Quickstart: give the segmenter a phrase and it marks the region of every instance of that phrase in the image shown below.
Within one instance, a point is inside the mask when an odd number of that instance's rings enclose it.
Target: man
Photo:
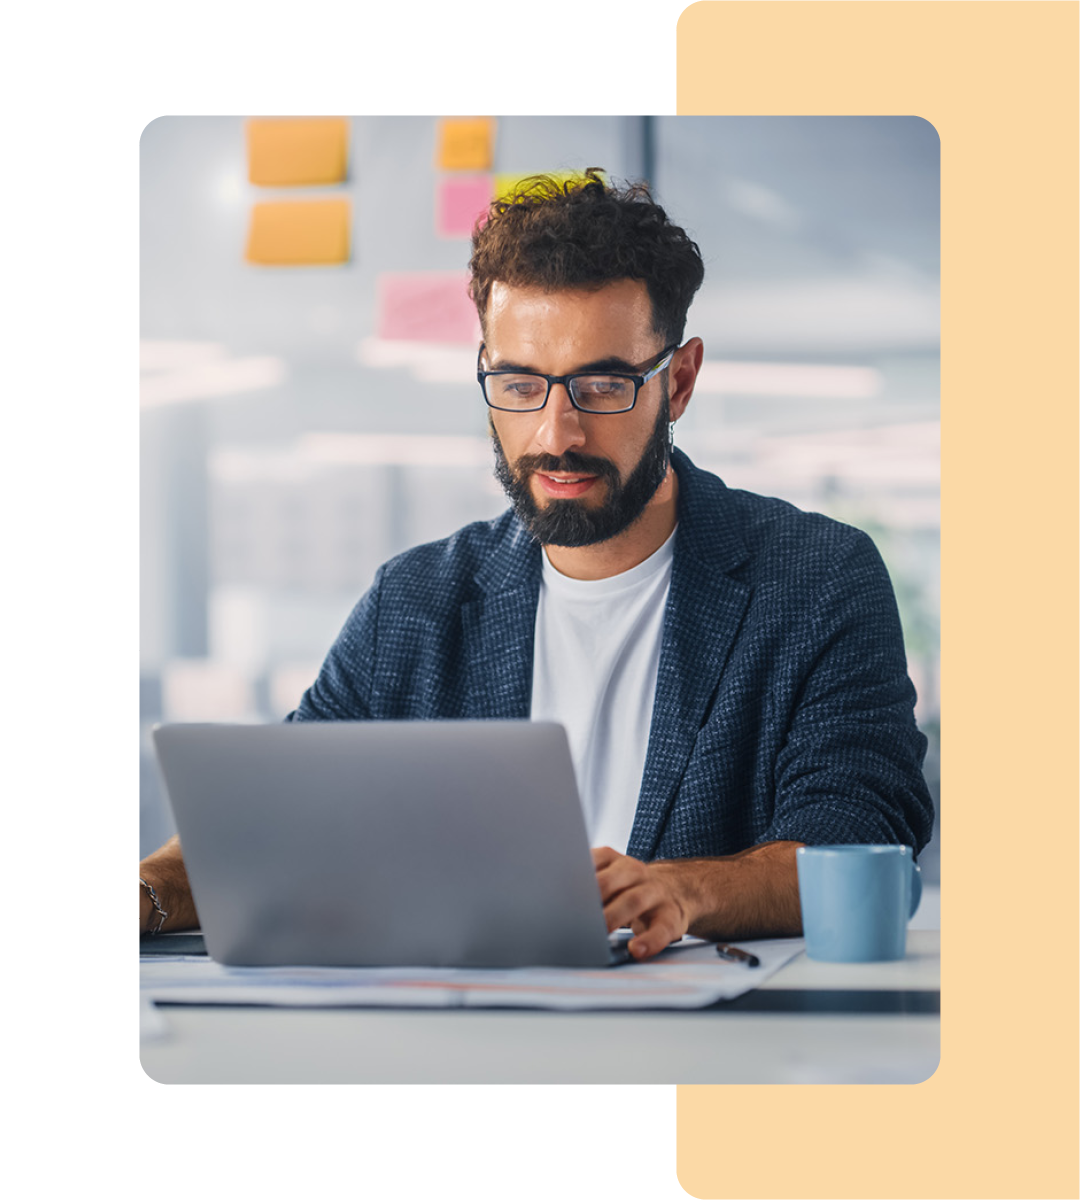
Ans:
[[[568,731],[608,926],[632,928],[631,954],[646,959],[684,933],[720,938],[798,934],[801,930],[795,850],[805,843],[902,842],[922,850],[932,826],[932,806],[920,771],[926,742],[916,728],[896,605],[884,566],[867,535],[782,502],[732,490],[672,448],[674,425],[687,409],[704,353],[699,337],[683,341],[687,309],[704,276],[699,250],[640,186],[616,190],[592,169],[574,185],[543,178],[493,209],[473,240],[471,292],[483,325],[478,374],[488,408],[498,476],[513,503],[511,512],[400,556],[381,567],[290,720],[485,718],[557,719]],[[176,839],[142,864],[142,927],[180,927],[197,921]]]

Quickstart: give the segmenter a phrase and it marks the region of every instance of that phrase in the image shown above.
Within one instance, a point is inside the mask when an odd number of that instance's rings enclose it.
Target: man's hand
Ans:
[[[661,860],[648,863],[620,854],[608,846],[591,850],[609,932],[628,925],[634,934],[627,947],[636,960],[651,957],[688,932],[697,937],[717,940],[739,938],[798,936],[802,933],[795,853],[801,842],[774,842],[761,844],[727,857]]]
[[[628,925],[635,935],[628,943],[628,950],[637,960],[651,957],[686,933],[692,919],[687,897],[679,890],[680,873],[671,869],[674,864],[669,862],[646,863],[619,853],[610,847],[594,848],[592,852],[609,932]]]

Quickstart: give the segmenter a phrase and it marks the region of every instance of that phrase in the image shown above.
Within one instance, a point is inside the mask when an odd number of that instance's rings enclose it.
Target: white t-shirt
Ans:
[[[670,587],[674,533],[652,556],[623,574],[599,580],[577,580],[560,574],[545,557],[536,619],[531,710],[532,720],[556,720],[566,727],[590,842],[625,852],[633,822],[649,738],[660,651],[664,612]]]

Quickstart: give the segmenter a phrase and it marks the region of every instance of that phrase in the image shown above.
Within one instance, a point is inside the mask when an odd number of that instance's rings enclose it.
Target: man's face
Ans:
[[[668,414],[666,380],[663,372],[640,389],[634,409],[618,414],[583,413],[574,409],[563,385],[553,385],[545,408],[536,412],[490,411],[498,476],[525,527],[545,546],[588,546],[610,539],[625,530],[640,516],[668,472]],[[484,365],[490,370],[512,368],[558,376],[596,369],[643,374],[659,357],[664,347],[652,326],[652,308],[644,282],[623,279],[591,292],[577,289],[552,293],[494,283],[487,312]]]

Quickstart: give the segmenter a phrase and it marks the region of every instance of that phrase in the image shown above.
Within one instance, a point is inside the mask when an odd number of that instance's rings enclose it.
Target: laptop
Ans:
[[[630,960],[625,935],[608,936],[564,728],[556,723],[522,721],[421,721],[413,722],[319,722],[273,725],[181,724],[157,726],[152,734],[209,955],[223,964],[429,967],[610,966]]]

